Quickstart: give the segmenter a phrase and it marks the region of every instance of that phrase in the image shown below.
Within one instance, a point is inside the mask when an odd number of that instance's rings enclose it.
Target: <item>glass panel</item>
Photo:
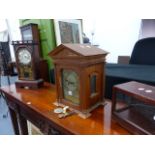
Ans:
[[[78,75],[75,71],[71,70],[63,69],[62,72],[62,87],[63,91],[64,99],[71,101],[73,104],[78,105],[80,104],[79,93],[79,79]]]
[[[95,94],[96,92],[96,79],[97,79],[96,75],[92,75],[90,78],[90,83],[91,91],[91,95]]]
[[[33,40],[31,29],[27,29],[27,30],[22,31],[23,40]]]

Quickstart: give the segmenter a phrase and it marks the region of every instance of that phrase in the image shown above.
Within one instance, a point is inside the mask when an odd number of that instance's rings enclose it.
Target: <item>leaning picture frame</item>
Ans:
[[[83,43],[82,35],[82,31],[81,20],[75,19],[54,19],[54,24],[56,40],[57,45],[59,45],[63,43]]]

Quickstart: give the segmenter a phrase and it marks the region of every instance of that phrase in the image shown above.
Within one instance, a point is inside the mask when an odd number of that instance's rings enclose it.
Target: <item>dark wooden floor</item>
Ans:
[[[14,131],[13,130],[11,121],[7,106],[5,101],[1,95],[0,98],[0,135],[14,135]],[[2,86],[7,85],[8,85],[8,81],[6,76],[1,76],[1,84]],[[15,77],[10,77],[10,80],[11,84],[14,83],[17,78],[18,77],[13,76]]]

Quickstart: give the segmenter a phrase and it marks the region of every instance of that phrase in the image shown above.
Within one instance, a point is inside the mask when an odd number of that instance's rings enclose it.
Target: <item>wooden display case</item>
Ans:
[[[116,85],[113,88],[112,108],[112,115],[115,120],[122,126],[132,133],[135,134],[155,134],[155,97],[154,95],[155,91],[155,87],[154,87],[144,84],[132,81],[127,83]]]

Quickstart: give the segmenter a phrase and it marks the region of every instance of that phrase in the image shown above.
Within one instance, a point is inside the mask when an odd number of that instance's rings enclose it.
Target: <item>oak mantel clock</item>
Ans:
[[[38,43],[34,42],[36,41],[32,41],[28,40],[30,41],[13,41],[12,44],[14,45],[14,49],[15,53],[16,61],[18,72],[18,76],[19,80],[15,82],[17,87],[22,87],[37,88],[43,85],[43,80],[39,78],[39,63],[40,59],[38,51]]]
[[[90,112],[99,105],[104,103],[104,82],[105,78],[104,71],[105,56],[107,55],[107,52],[103,51],[103,50],[96,47],[90,45],[78,44],[61,44],[55,49],[51,52],[50,51],[49,56],[53,58],[55,66],[56,87],[57,89],[57,103],[58,105],[67,106],[71,109],[78,113],[81,117],[86,118],[90,116]]]

